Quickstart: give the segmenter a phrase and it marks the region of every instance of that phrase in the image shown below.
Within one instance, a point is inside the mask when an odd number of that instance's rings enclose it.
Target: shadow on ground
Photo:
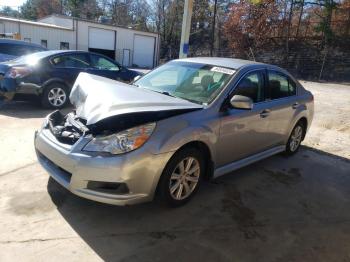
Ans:
[[[278,155],[239,170],[214,181],[204,183],[195,198],[185,206],[175,209],[168,209],[153,203],[127,207],[120,207],[101,204],[79,198],[66,191],[52,180],[48,181],[48,191],[59,212],[86,243],[105,261],[348,261],[350,246],[350,175],[350,160],[342,158],[304,146],[297,155],[288,158]]]

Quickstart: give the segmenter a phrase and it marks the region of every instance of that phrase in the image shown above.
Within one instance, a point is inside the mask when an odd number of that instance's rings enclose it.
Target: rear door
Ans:
[[[293,80],[286,75],[281,72],[272,70],[266,70],[267,85],[266,96],[268,102],[269,108],[271,111],[269,117],[269,128],[270,138],[269,140],[272,146],[280,144],[283,144],[286,136],[289,131],[290,124],[293,119],[295,112],[299,105],[297,95],[296,85]]]
[[[51,78],[59,78],[63,80],[71,87],[74,83],[76,79],[80,72],[86,71],[90,66],[88,57],[86,53],[69,53],[67,54],[63,54],[55,56],[50,59],[53,69],[51,73]]]

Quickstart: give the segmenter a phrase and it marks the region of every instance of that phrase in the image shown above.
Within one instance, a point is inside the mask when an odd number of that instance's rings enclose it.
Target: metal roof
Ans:
[[[72,29],[70,28],[59,26],[51,24],[41,22],[37,22],[26,20],[21,19],[13,18],[8,17],[0,16],[0,20],[4,21],[20,23],[33,25],[46,27],[58,29],[68,30],[72,31]]]
[[[126,26],[110,24],[111,23],[103,23],[96,21],[88,19],[81,18],[70,16],[59,14],[51,14],[38,19],[38,21],[51,17],[56,17],[65,19],[69,20],[78,21],[84,22],[97,24],[102,26],[106,26],[112,28],[118,28],[125,29],[137,32],[140,32],[148,34],[158,35],[158,33],[149,31],[141,30]]]

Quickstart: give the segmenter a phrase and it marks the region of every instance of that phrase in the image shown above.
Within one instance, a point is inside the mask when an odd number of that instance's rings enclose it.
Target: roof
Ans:
[[[47,49],[38,44],[28,42],[20,40],[10,39],[4,38],[0,38],[0,43],[3,44],[13,44],[29,46],[38,47],[44,49],[42,50]]]
[[[196,63],[200,63],[218,66],[230,68],[235,69],[237,69],[243,66],[250,65],[254,65],[258,64],[262,65],[262,63],[259,63],[254,61],[238,59],[231,58],[213,57],[197,57],[193,58],[190,58],[178,59],[174,61],[180,61]]]
[[[85,22],[92,23],[115,28],[120,28],[134,31],[139,32],[147,33],[157,35],[159,34],[157,32],[153,32],[136,29],[127,26],[115,25],[107,23],[102,23],[97,21],[81,18],[70,16],[59,14],[51,14],[38,19],[38,21],[51,17],[57,17],[65,19],[73,20],[77,21],[81,21]]]
[[[26,20],[14,18],[8,17],[0,16],[0,20],[5,21],[20,23],[33,25],[46,27],[59,29],[68,30],[72,31],[72,29],[70,28],[59,26],[51,24],[39,22],[37,22]]]

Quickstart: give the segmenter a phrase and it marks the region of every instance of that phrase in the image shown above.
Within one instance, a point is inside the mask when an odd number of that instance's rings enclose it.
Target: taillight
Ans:
[[[28,67],[12,67],[5,75],[5,77],[12,78],[21,78],[28,75],[32,72],[32,69]]]

